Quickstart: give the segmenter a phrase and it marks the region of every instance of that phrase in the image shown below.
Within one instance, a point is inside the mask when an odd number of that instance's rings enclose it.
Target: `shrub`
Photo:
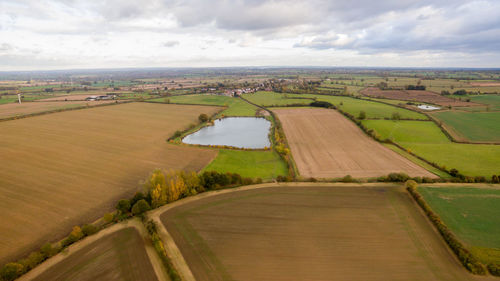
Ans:
[[[113,222],[114,216],[112,213],[106,213],[103,217],[104,222],[106,223],[110,223],[112,220]]]
[[[500,182],[500,178],[496,175],[493,175],[492,178],[492,183],[499,183]]]
[[[130,211],[131,205],[130,200],[126,199],[122,199],[120,200],[119,200],[116,206],[116,208],[120,213],[124,214],[129,212]]]
[[[500,264],[489,264],[488,267],[489,272],[493,275],[498,276],[500,276]]]
[[[86,236],[92,235],[98,232],[98,228],[95,225],[91,224],[84,224],[81,229],[82,233]]]
[[[208,115],[203,113],[201,114],[200,114],[198,118],[201,123],[207,122],[209,119]]]
[[[407,181],[410,177],[407,174],[403,173],[390,173],[387,177],[388,181],[393,182],[403,182]]]
[[[278,176],[277,176],[276,180],[279,182],[285,182],[287,181],[287,177],[280,175]]]
[[[360,111],[358,118],[359,119],[361,120],[366,119],[366,113],[364,111]]]
[[[341,180],[341,182],[348,183],[352,182],[354,181],[351,175],[348,175],[344,176]]]
[[[52,257],[54,255],[58,252],[58,249],[54,248],[53,248],[51,243],[46,243],[41,247],[40,252],[46,260],[46,258],[48,258]]]
[[[43,255],[39,252],[32,252],[28,257],[21,260],[18,262],[23,266],[24,270],[24,271],[28,271],[35,267],[39,264],[45,259]]]
[[[395,113],[392,113],[391,119],[394,120],[399,120],[401,119],[401,115],[397,112],[393,112]]]
[[[5,265],[3,267],[0,271],[0,276],[3,280],[10,281],[15,279],[20,276],[23,272],[24,268],[22,264],[11,262],[12,263],[8,263]]]
[[[134,215],[138,215],[143,213],[151,209],[150,205],[148,204],[146,200],[142,199],[138,201],[137,201],[132,208],[132,212]]]
[[[130,201],[131,206],[136,205],[134,204],[140,200],[145,199],[146,199],[146,198],[143,193],[138,191],[138,192],[135,193],[133,198]]]
[[[334,109],[334,105],[329,102],[323,101],[315,101],[310,103],[310,106],[316,107],[331,108],[333,107]]]
[[[178,130],[176,132],[175,130],[174,136],[173,134],[172,139],[174,139],[180,137],[182,134],[182,132]]]

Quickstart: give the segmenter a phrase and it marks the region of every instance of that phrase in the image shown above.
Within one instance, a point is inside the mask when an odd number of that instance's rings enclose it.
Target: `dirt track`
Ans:
[[[433,174],[373,140],[367,136],[352,122],[336,111],[327,109],[301,108],[274,110],[283,125],[293,156],[301,176],[306,177],[329,178],[342,177],[348,175],[359,178],[382,176],[394,172],[404,172],[411,176],[421,176],[436,177]]]
[[[387,280],[481,280],[482,278],[471,275],[462,267],[448,249],[441,238],[402,187],[397,185],[321,184],[303,184],[256,185],[256,189],[225,190],[219,193],[206,194],[180,201],[173,206],[168,206],[161,216],[161,220],[173,237],[183,256],[197,280]]]

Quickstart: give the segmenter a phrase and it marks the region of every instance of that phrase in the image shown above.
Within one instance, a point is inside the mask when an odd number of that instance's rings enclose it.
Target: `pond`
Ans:
[[[188,144],[211,145],[223,145],[241,148],[260,149],[271,146],[268,135],[272,123],[264,118],[248,117],[228,117],[230,118],[216,119],[213,126],[204,127],[198,131],[187,136],[182,141]]]
[[[437,110],[442,108],[434,106],[428,105],[419,105],[418,108],[425,110]]]

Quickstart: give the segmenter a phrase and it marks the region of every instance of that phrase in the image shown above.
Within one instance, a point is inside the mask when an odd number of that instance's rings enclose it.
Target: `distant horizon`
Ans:
[[[16,73],[20,73],[69,72],[84,72],[123,71],[172,70],[190,70],[213,69],[249,69],[253,70],[262,69],[309,69],[340,70],[344,69],[361,70],[412,70],[421,71],[425,70],[450,71],[500,71],[500,67],[450,67],[400,66],[330,66],[308,65],[292,65],[288,66],[280,65],[245,66],[235,65],[233,66],[172,66],[160,67],[162,66],[152,67],[111,67],[89,68],[70,68],[48,69],[7,70],[0,70],[0,74]]]

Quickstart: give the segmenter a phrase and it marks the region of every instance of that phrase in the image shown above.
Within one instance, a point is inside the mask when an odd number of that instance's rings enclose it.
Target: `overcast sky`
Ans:
[[[426,67],[500,67],[500,0],[475,1],[449,0],[295,0],[280,1],[258,0],[59,0],[0,0],[0,70],[28,70],[82,68],[148,67],[280,66],[369,66]]]

